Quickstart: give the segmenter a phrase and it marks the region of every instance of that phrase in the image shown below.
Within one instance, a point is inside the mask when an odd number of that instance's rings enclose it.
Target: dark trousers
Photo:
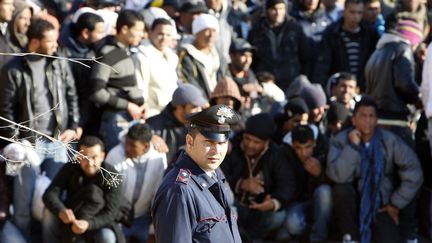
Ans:
[[[389,215],[387,212],[379,213],[376,216],[374,224],[372,226],[372,235],[374,242],[390,242],[395,243],[404,242],[409,239],[413,239],[417,237],[416,233],[417,223],[415,216],[416,201],[415,199],[403,209],[399,210],[399,224],[397,225]],[[359,240],[360,237],[359,232],[359,195],[353,184],[337,184],[333,186],[332,193],[334,205],[335,216],[341,235],[350,234],[354,240]]]

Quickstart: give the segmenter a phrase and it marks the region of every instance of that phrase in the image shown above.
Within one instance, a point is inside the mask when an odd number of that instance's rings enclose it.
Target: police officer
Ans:
[[[233,201],[231,192],[219,167],[227,152],[230,125],[238,121],[237,114],[230,108],[224,105],[217,105],[192,115],[188,119],[189,123],[188,132],[186,136],[186,151],[182,152],[172,170],[167,174],[157,192],[154,201],[152,211],[155,229],[156,242],[162,243],[179,242],[206,242],[219,243],[241,242],[237,224],[237,215],[232,211],[230,206]]]

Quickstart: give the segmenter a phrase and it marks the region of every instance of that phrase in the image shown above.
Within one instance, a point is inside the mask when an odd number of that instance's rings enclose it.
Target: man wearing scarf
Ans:
[[[415,203],[415,196],[423,181],[423,176],[421,167],[417,157],[413,150],[397,136],[390,132],[377,126],[376,103],[370,98],[365,96],[356,104],[352,119],[353,127],[339,133],[331,142],[328,159],[327,175],[336,183],[332,189],[336,219],[343,236],[350,235],[350,237],[344,237],[364,243],[377,242],[416,242]]]

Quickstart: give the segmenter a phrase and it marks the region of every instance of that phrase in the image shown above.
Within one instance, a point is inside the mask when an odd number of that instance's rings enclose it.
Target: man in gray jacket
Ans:
[[[333,190],[334,207],[337,221],[342,234],[350,234],[353,239],[369,243],[373,237],[374,242],[409,242],[416,239],[416,224],[414,216],[415,208],[415,196],[423,181],[423,174],[417,157],[411,148],[396,135],[377,126],[376,104],[370,97],[364,97],[356,104],[352,120],[354,129],[348,129],[338,134],[331,142],[328,158],[327,175],[336,183]]]

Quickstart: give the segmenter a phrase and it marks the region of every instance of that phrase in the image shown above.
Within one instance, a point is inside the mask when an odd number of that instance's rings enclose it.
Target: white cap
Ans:
[[[210,28],[215,29],[218,33],[219,29],[219,23],[217,19],[213,16],[209,14],[201,14],[193,20],[192,25],[192,34],[194,34],[194,35],[205,29]]]
[[[96,14],[96,10],[93,9],[89,7],[82,7],[78,9],[74,14],[72,18],[72,22],[75,23],[77,23],[78,20],[81,15],[85,13],[92,13]]]

